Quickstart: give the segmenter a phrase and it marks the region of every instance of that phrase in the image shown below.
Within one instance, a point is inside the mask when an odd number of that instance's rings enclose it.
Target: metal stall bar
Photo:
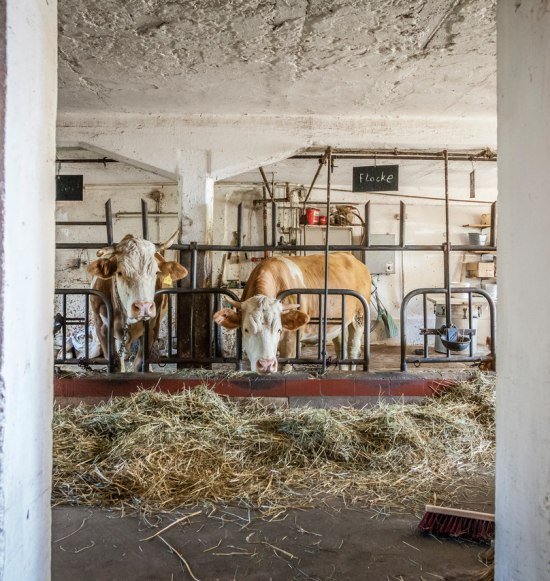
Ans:
[[[78,243],[74,244],[70,243],[64,244],[56,244],[56,249],[74,249],[97,248],[101,248],[107,245],[110,246],[114,243],[113,234],[113,221],[111,200],[109,199],[105,204],[105,221],[55,221],[56,226],[106,226],[106,232],[107,244],[103,242],[97,243],[88,243],[82,244]]]
[[[342,359],[338,362],[343,365],[362,365],[365,371],[369,371],[370,357],[370,311],[369,304],[365,297],[355,291],[348,289],[328,289],[328,295],[340,295],[353,297],[359,300],[363,306],[364,318],[363,358],[357,358],[353,359],[348,356],[344,359]],[[319,317],[312,317],[308,324],[317,324],[319,329],[323,331],[324,323],[323,319],[332,324],[343,325],[343,316],[331,319],[324,316],[326,309],[326,305],[324,304],[325,292],[325,288],[311,289],[296,288],[283,291],[277,295],[277,299],[282,301],[285,298],[292,295],[317,295],[320,301],[319,310]],[[327,362],[318,349],[318,358],[312,358],[297,357],[291,358],[279,358],[280,363],[301,364],[318,364],[322,366]],[[318,334],[319,344],[321,344],[326,337],[321,333]]]
[[[154,360],[150,357],[147,359],[148,363],[169,364],[200,364],[223,363],[234,363],[237,370],[242,370],[242,341],[240,329],[237,329],[236,356],[224,357],[221,353],[222,351],[219,343],[216,347],[216,334],[214,337],[213,356],[207,357],[197,357],[193,348],[190,357],[181,357],[177,355],[172,355],[171,350],[168,351],[168,356],[161,357],[160,355]],[[154,296],[168,295],[170,300],[171,295],[190,295],[193,297],[197,295],[224,295],[236,301],[240,299],[230,290],[223,288],[181,288],[177,287],[161,289],[156,292]],[[193,323],[190,321],[190,330],[192,343],[194,343]],[[172,319],[168,319],[169,328],[172,323]],[[190,311],[194,317],[194,308]],[[217,338],[221,339],[221,332]]]
[[[490,330],[491,340],[490,355],[486,357],[470,355],[471,356],[450,355],[448,349],[448,355],[440,357],[407,357],[407,339],[406,326],[407,308],[411,299],[419,295],[448,294],[449,288],[423,288],[414,290],[408,293],[403,300],[400,311],[401,323],[401,371],[407,371],[407,367],[408,363],[420,364],[425,363],[469,362],[475,362],[494,361],[496,356],[495,349],[496,313],[495,303],[489,294],[483,289],[475,288],[451,287],[451,293],[466,293],[479,295],[486,299],[489,306],[490,316]]]
[[[148,219],[148,205],[146,200],[141,199],[141,208],[142,230],[142,235],[145,240],[149,240]]]
[[[327,164],[327,181],[326,190],[327,194],[326,207],[326,220],[324,260],[324,290],[323,313],[322,352],[322,372],[326,372],[327,362],[327,339],[326,341],[328,303],[329,257],[330,214],[331,182],[331,177],[333,169],[332,164],[331,146],[326,149],[325,159]]]
[[[62,289],[56,288],[53,293],[62,296],[63,312],[64,320],[62,330],[63,345],[62,352],[63,357],[54,359],[54,364],[73,365],[81,365],[82,363],[103,365],[107,364],[109,373],[114,367],[114,352],[112,348],[113,330],[113,326],[112,307],[109,300],[105,294],[95,289]],[[107,326],[107,354],[102,358],[89,359],[89,340],[88,336],[89,324],[89,307],[88,300],[91,295],[99,297],[106,307],[108,323]],[[85,359],[80,359],[72,358],[68,360],[66,350],[67,326],[81,326],[84,325],[85,331]],[[68,295],[84,295],[86,298],[85,317],[66,317]]]

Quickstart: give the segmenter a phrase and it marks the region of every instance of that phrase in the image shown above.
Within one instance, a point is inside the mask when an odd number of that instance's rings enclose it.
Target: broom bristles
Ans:
[[[478,542],[490,542],[495,537],[495,521],[485,518],[478,518],[433,512],[428,510],[421,521],[418,526],[419,531],[425,534],[432,534],[439,536],[467,539]]]

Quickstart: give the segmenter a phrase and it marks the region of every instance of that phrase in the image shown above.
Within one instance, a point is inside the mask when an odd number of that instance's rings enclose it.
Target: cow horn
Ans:
[[[165,250],[170,248],[177,240],[180,232],[179,227],[170,238],[166,241],[165,242],[158,245],[158,251],[161,252]]]
[[[282,310],[283,312],[288,310],[297,309],[301,306],[300,305],[295,303],[290,303],[288,304],[282,304]]]
[[[241,302],[237,301],[226,296],[225,299],[230,305],[238,310],[242,309],[241,308]]]

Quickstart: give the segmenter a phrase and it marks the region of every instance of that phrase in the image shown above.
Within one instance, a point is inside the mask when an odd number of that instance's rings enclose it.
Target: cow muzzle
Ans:
[[[256,364],[256,369],[258,373],[266,374],[273,373],[277,372],[277,359],[259,359]]]
[[[148,319],[155,316],[156,312],[155,303],[151,301],[135,301],[132,305],[132,317],[138,320]]]

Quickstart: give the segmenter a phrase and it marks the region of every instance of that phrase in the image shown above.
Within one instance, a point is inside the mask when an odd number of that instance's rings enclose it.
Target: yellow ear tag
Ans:
[[[171,276],[169,273],[168,275],[164,277],[162,281],[163,285],[172,286],[173,281]]]

